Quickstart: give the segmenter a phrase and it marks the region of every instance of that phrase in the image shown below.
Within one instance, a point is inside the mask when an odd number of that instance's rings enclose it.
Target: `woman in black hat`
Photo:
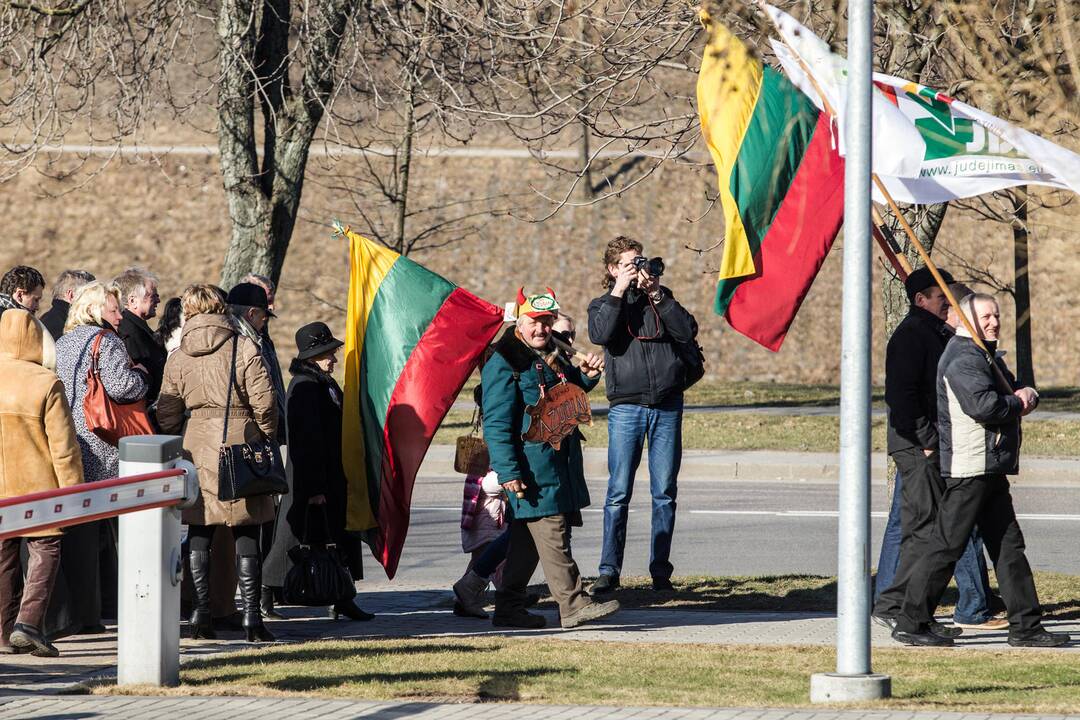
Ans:
[[[342,407],[343,392],[332,376],[341,343],[324,323],[316,322],[301,327],[296,333],[297,355],[288,368],[293,377],[287,391],[286,414],[288,437],[287,470],[292,492],[282,497],[276,535],[264,572],[264,584],[280,589],[291,564],[287,552],[303,540],[307,544],[336,542],[354,578],[362,577],[360,543],[346,528],[347,483],[341,461]],[[369,620],[374,617],[349,601],[335,605],[331,610],[332,617],[342,615],[353,620]]]

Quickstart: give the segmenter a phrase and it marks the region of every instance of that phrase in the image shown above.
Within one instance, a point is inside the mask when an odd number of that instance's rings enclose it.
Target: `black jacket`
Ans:
[[[295,374],[287,391],[286,416],[288,437],[287,470],[292,483],[291,506],[287,512],[287,519],[294,536],[302,541],[308,531],[308,541],[325,542],[320,508],[312,506],[308,515],[308,499],[317,495],[325,495],[327,500],[325,507],[330,537],[336,540],[344,535],[346,522],[347,483],[342,464],[342,391],[332,377],[312,369],[306,364],[294,362],[291,371]]]
[[[941,471],[943,477],[966,478],[995,474],[1014,474],[1018,473],[1021,438],[1020,419],[1023,406],[1020,399],[1002,388],[984,354],[969,336],[957,336],[950,341],[938,364],[937,397],[940,443]],[[1001,369],[1010,388],[1016,389],[1015,379],[999,356],[995,361]]]
[[[668,288],[663,287],[663,299],[653,307],[645,293],[629,288],[622,298],[613,297],[609,292],[591,301],[588,310],[588,329],[591,342],[604,347],[606,395],[611,405],[626,404],[656,406],[682,396],[685,382],[684,366],[672,343],[688,343],[696,337],[698,328],[694,317],[677,302]]]
[[[145,398],[148,405],[155,402],[160,392],[165,364],[168,356],[167,352],[145,320],[124,309],[117,332],[123,340],[129,355],[134,363],[143,365],[148,371],[148,388]]]
[[[70,308],[70,304],[64,300],[58,299],[54,299],[49,310],[44,313],[40,318],[41,321],[52,336],[54,340],[58,340],[64,333],[64,327],[66,323]]]
[[[912,448],[924,449],[936,448],[938,444],[937,417],[937,380],[938,362],[953,332],[945,322],[928,311],[913,306],[894,332],[887,345],[885,377],[885,398],[888,410],[887,449],[890,454]]]

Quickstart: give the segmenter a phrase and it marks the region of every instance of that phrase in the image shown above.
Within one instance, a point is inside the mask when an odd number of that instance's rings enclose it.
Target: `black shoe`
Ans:
[[[930,631],[927,626],[923,626],[918,632],[906,632],[894,629],[891,637],[904,645],[936,647],[942,647],[951,646],[955,643],[952,638],[942,637]]]
[[[211,618],[209,610],[199,610],[197,609],[192,611],[191,615],[188,622],[192,639],[217,639],[215,628],[215,623]]]
[[[46,638],[39,629],[31,625],[20,623],[15,623],[14,628],[10,636],[10,644],[16,648],[30,648],[33,655],[41,657],[59,657],[59,651]]]
[[[963,633],[963,629],[958,627],[945,625],[942,623],[935,621],[930,621],[929,626],[930,632],[940,637],[952,639],[961,636]]]
[[[240,589],[243,606],[243,612],[242,625],[245,631],[248,642],[273,642],[276,638],[264,625],[260,607],[261,591],[261,558],[257,555],[239,555],[236,564],[238,585]]]
[[[243,624],[246,635],[246,639],[248,643],[263,642],[274,642],[277,638],[264,626],[260,612],[254,613],[245,613],[243,619]]]
[[[595,595],[604,594],[612,592],[620,586],[619,577],[607,574],[601,574],[589,589],[589,595]]]
[[[1039,626],[1038,629],[1024,636],[1014,636],[1011,632],[1008,638],[1008,645],[1015,647],[1032,647],[1043,648],[1058,647],[1070,643],[1070,634],[1050,632]]]
[[[890,631],[895,630],[896,624],[896,618],[880,615],[871,615],[871,618],[874,623]]]
[[[452,611],[455,616],[460,617],[482,619],[488,619],[488,614],[485,612],[481,614],[479,613],[471,612],[463,605],[459,601],[455,600]]]
[[[334,615],[336,620],[338,616],[342,615],[351,620],[358,621],[369,621],[375,618],[374,614],[364,611],[356,605],[351,599],[334,605],[331,611]]]
[[[260,611],[264,618],[278,620],[285,619],[285,616],[280,613],[275,609],[273,589],[267,586],[263,586],[261,591],[260,602]]]
[[[216,622],[211,616],[209,594],[210,554],[206,551],[197,551],[191,550],[188,555],[189,568],[193,586],[194,596],[189,621],[192,639],[217,639],[215,630]]]
[[[671,592],[675,590],[674,586],[669,578],[652,577],[652,586],[654,591],[659,592]]]
[[[535,607],[541,601],[542,597],[539,593],[528,593],[524,601],[524,607],[528,608]]]
[[[496,627],[506,627],[528,629],[538,629],[546,626],[546,619],[540,615],[529,613],[523,609],[512,611],[508,613],[501,613],[500,613],[497,607],[493,617],[492,624]]]

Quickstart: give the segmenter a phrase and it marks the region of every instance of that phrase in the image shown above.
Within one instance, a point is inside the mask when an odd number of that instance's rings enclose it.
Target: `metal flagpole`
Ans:
[[[892,693],[890,677],[871,674],[870,649],[870,508],[871,300],[872,255],[871,244],[871,97],[873,0],[850,0],[848,7],[848,54],[849,76],[845,115],[846,147],[842,325],[840,463],[838,555],[837,672],[811,677],[811,702],[863,701],[887,697]]]

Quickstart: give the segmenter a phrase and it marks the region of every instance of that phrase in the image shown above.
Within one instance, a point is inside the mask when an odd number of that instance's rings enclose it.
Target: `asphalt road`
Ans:
[[[681,482],[673,555],[677,575],[750,575],[780,573],[835,574],[837,546],[837,486],[833,484],[718,481],[687,478]],[[467,561],[460,549],[461,476],[418,479],[414,495],[411,527],[395,583],[435,587],[448,586],[462,573]],[[1080,555],[1077,551],[1077,538],[1080,533],[1080,491],[1066,487],[1016,487],[1013,493],[1033,568],[1080,574]],[[584,512],[584,527],[574,529],[574,553],[584,575],[596,575],[602,534],[602,509],[606,478],[591,478],[589,484],[594,504]],[[641,484],[631,506],[624,575],[646,575],[648,571],[649,503],[647,483]],[[872,565],[876,565],[887,509],[884,485],[872,489]],[[372,561],[365,563],[368,586],[383,585],[387,582],[380,568]]]

